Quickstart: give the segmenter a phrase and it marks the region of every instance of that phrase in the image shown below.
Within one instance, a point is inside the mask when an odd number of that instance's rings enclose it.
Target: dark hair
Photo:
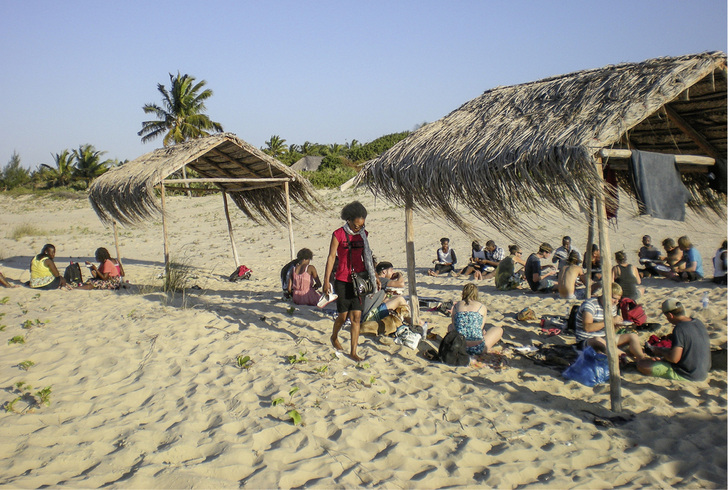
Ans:
[[[450,239],[446,237],[444,237],[440,239],[440,243],[443,244],[441,243],[448,242],[449,244],[450,240]]]
[[[724,240],[721,245],[721,249],[725,249],[728,248],[728,240]]]
[[[599,250],[599,248],[598,244],[594,243],[592,245],[592,253]]]
[[[474,240],[471,244],[471,247],[474,249],[480,250],[481,248],[481,246],[478,240]]]
[[[310,260],[313,258],[313,254],[311,250],[307,248],[302,248],[304,249],[299,250],[297,254],[297,261],[300,262],[307,259]]]
[[[567,261],[570,264],[580,265],[581,261],[580,255],[579,254],[576,250],[572,250],[569,254]]]
[[[562,244],[563,242],[568,240],[570,243],[572,240],[570,236],[564,236],[562,239]]]
[[[358,218],[366,219],[367,215],[367,210],[359,201],[355,201],[344,206],[341,212],[341,219],[345,221],[353,221]]]
[[[511,245],[508,247],[509,251],[510,254],[513,255],[521,250],[519,246],[514,244],[515,245]]]
[[[375,269],[375,273],[379,274],[385,270],[390,269],[388,268],[393,268],[393,264],[390,262],[384,261],[379,263],[378,263]]]
[[[624,251],[620,250],[615,253],[615,259],[617,263],[619,263],[626,262],[627,258],[626,254]]]
[[[51,249],[55,250],[56,247],[52,244],[45,244],[42,249],[41,252],[38,257],[48,256],[48,251]]]
[[[495,241],[491,239],[486,242],[486,247],[496,247]]]
[[[545,242],[540,245],[539,249],[539,253],[549,253],[549,254],[553,252],[553,248],[549,243]]]
[[[111,259],[110,254],[106,248],[100,247],[102,248],[98,248],[95,252],[95,256],[96,260],[103,264],[105,261]]]

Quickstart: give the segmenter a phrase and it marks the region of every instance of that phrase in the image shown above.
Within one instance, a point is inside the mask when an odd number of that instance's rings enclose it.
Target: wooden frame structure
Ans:
[[[250,218],[256,222],[264,221],[287,225],[291,258],[295,257],[291,204],[292,201],[305,210],[313,211],[320,203],[310,183],[298,173],[230,133],[222,133],[151,152],[106,173],[94,181],[89,191],[89,200],[102,222],[112,223],[115,230],[117,221],[129,227],[161,215],[163,230],[165,267],[169,265],[169,251],[166,203],[166,191],[171,188],[187,191],[189,184],[198,183],[212,184],[214,188],[201,189],[206,192],[222,192],[224,209],[234,261],[237,268],[240,262],[229,212],[228,197]],[[176,179],[169,178],[173,173],[186,168],[192,169],[200,177]],[[158,189],[162,207],[157,206],[156,193]]]
[[[707,183],[708,166],[726,158],[726,55],[720,51],[607,66],[518,85],[491,89],[439,120],[425,125],[379,157],[367,163],[356,181],[365,183],[376,196],[405,207],[408,276],[414,322],[419,318],[415,273],[413,209],[433,211],[445,221],[467,232],[473,227],[462,218],[459,207],[468,209],[508,237],[533,236],[520,219],[523,210],[551,207],[568,216],[578,217],[573,202],[583,203],[589,226],[589,250],[596,231],[602,250],[603,291],[611,292],[611,262],[605,206],[613,195],[602,177],[604,164],[624,175],[632,149],[676,155],[676,167],[693,198],[688,204],[725,216],[725,196],[714,193]],[[620,380],[615,336],[610,315],[605,315],[613,411],[621,411]],[[621,188],[634,195],[628,178],[617,179]]]

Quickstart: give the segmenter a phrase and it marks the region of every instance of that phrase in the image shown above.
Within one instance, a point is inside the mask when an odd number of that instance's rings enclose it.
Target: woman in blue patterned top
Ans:
[[[468,355],[476,355],[487,353],[501,338],[504,331],[501,327],[494,326],[486,330],[485,325],[487,310],[485,306],[478,301],[478,289],[474,283],[468,283],[462,289],[462,300],[454,305],[452,313],[452,321],[447,331],[456,330],[465,337]]]

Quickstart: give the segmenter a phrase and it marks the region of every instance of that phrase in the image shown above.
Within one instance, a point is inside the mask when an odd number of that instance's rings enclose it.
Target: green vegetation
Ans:
[[[12,400],[6,403],[5,408],[6,412],[22,413],[22,412],[18,412],[15,406],[20,401],[25,402],[26,406],[23,412],[31,408],[40,407],[41,405],[50,406],[50,398],[52,390],[52,386],[48,386],[33,393],[32,392],[33,387],[23,381],[19,381],[13,386],[13,391],[19,395]]]
[[[290,364],[303,363],[307,363],[308,361],[307,357],[306,356],[307,352],[302,351],[297,355],[292,355],[288,356],[288,360]]]
[[[253,363],[250,357],[251,356],[243,356],[241,355],[236,357],[236,364],[239,368],[247,370],[251,368]]]
[[[20,362],[18,365],[19,368],[25,371],[28,371],[31,367],[35,365],[35,363],[31,360],[27,360]]]
[[[163,290],[166,292],[179,292],[188,289],[191,271],[191,267],[186,263],[170,259],[170,261],[165,276],[165,280]]]
[[[22,336],[15,336],[8,340],[8,344],[24,344],[25,342],[25,338]]]

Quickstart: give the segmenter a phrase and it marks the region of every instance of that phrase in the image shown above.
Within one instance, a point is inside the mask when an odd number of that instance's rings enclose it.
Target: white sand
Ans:
[[[704,383],[680,383],[644,377],[631,367],[622,372],[623,413],[633,418],[610,429],[594,425],[594,416],[609,417],[609,385],[592,388],[562,379],[557,369],[539,365],[514,353],[508,345],[575,342],[573,337],[545,337],[536,324],[517,322],[513,314],[529,305],[539,314],[566,314],[571,302],[522,292],[498,293],[488,281],[479,288],[491,322],[505,329],[504,341],[496,347],[508,363],[502,370],[487,362],[460,369],[432,363],[408,349],[365,336],[358,351],[367,359],[360,367],[346,357],[336,357],[329,342],[332,320],[316,308],[298,307],[292,316],[286,312],[290,305],[281,300],[279,269],[290,258],[285,228],[253,224],[234,209],[234,223],[241,259],[254,271],[251,281],[232,284],[225,279],[234,268],[220,196],[192,199],[177,197],[168,199],[172,256],[194,267],[191,283],[203,288],[168,298],[158,290],[163,265],[162,226],[155,222],[142,229],[121,229],[122,258],[133,287],[122,291],[33,291],[28,288],[0,289],[0,324],[6,327],[0,334],[0,404],[14,399],[13,385],[22,380],[37,389],[52,386],[50,407],[15,406],[22,414],[0,412],[0,485],[13,488],[50,486],[155,488],[184,487],[355,487],[360,485],[417,488],[477,486],[508,488],[531,484],[552,487],[726,487],[726,372],[714,371]],[[95,248],[105,245],[114,255],[112,230],[102,226],[87,203],[0,197],[0,266],[9,279],[28,281],[28,261],[47,242],[56,244],[58,267],[66,267],[69,258],[91,261]],[[362,192],[325,193],[328,208],[315,215],[305,214],[294,224],[296,247],[313,249],[315,265],[322,271],[331,233],[339,225],[339,209],[352,199],[362,199],[369,211],[368,226],[375,255],[402,268],[405,264],[403,211]],[[624,248],[634,263],[642,234],[649,233],[657,244],[666,236],[689,235],[702,253],[707,275],[712,276],[711,256],[725,236],[725,223],[703,220],[690,213],[686,224],[635,216],[628,205],[610,232],[612,251]],[[661,299],[672,294],[696,309],[705,290],[709,293],[710,307],[701,313],[715,348],[726,344],[726,289],[708,282],[686,285],[647,279],[646,311],[651,321],[663,322],[662,334],[671,330],[658,313]],[[462,264],[468,259],[471,237],[415,213],[419,294],[457,300],[464,279],[425,276],[441,236],[449,236]],[[582,252],[586,241],[586,226],[573,220],[549,221],[536,217],[538,239],[559,245],[561,236],[568,233]],[[444,333],[450,318],[426,311],[423,316],[439,335]],[[22,224],[35,225],[42,234],[11,239],[13,232]],[[253,365],[246,371],[232,365],[237,355],[250,355]],[[511,241],[494,232],[478,236],[482,243],[489,237],[505,248]],[[304,425],[292,426],[285,414],[294,407],[301,415]],[[289,364],[288,356],[302,353],[309,362]],[[8,345],[9,338],[24,335],[25,345]],[[27,372],[17,367],[24,359],[36,362]],[[527,252],[535,249],[536,241],[520,242]],[[21,328],[26,319],[35,324],[28,330]],[[348,347],[348,330],[340,340]],[[271,406],[279,396],[286,403]]]

